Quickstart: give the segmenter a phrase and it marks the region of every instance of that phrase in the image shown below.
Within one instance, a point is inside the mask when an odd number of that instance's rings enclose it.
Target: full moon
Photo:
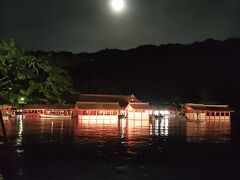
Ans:
[[[121,12],[124,8],[125,5],[124,0],[112,0],[111,3],[111,5],[114,11],[119,12]]]

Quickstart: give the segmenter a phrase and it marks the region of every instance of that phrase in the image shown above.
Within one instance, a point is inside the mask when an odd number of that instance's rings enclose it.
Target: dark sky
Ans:
[[[118,14],[114,13],[110,7],[110,0],[0,0],[0,38],[8,39],[11,38],[15,39],[20,46],[28,50],[51,50],[58,51],[63,50],[77,52],[81,52],[86,51],[91,52],[106,48],[118,48],[125,49],[144,44],[155,44],[172,43],[176,42],[181,43],[189,43],[203,40],[207,38],[213,38],[223,40],[232,37],[240,38],[240,0],[126,0],[126,8],[122,13]]]

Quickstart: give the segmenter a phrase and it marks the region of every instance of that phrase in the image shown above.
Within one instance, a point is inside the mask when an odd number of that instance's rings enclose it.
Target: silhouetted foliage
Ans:
[[[151,45],[146,45],[127,50],[107,49],[94,53],[86,53],[74,54],[67,52],[51,52],[51,62],[55,63],[68,71],[73,79],[75,84],[82,92],[113,93],[133,93],[149,101],[157,103],[173,102],[177,99],[178,102],[217,101],[220,103],[229,103],[235,106],[240,105],[240,86],[238,82],[240,75],[239,67],[240,65],[240,40],[236,39],[230,39],[223,41],[219,41],[211,39],[201,42],[197,42],[188,45],[174,44],[170,44],[157,46]],[[31,52],[39,57],[44,57],[48,55],[48,52]]]
[[[3,103],[12,103],[10,104],[18,103],[22,104],[27,103],[65,103],[66,95],[73,93],[71,80],[65,71],[58,67],[52,66],[47,60],[43,60],[39,58],[29,55],[19,48],[17,48],[13,40],[8,41],[10,42],[2,41],[1,40],[0,47],[0,101]]]

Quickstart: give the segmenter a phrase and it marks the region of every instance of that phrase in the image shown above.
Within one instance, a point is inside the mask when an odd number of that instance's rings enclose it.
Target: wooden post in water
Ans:
[[[0,123],[2,127],[2,129],[3,135],[5,140],[7,140],[7,136],[5,127],[2,114],[1,109],[0,112]]]

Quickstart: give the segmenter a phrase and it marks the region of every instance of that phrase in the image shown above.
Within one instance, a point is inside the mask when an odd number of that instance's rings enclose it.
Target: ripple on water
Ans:
[[[215,143],[225,143],[231,141],[231,128],[230,124],[226,122],[222,123],[200,122],[202,123],[168,120],[164,120],[154,124],[149,124],[149,122],[143,122],[131,120],[127,123],[115,122],[107,125],[96,121],[92,122],[64,120],[24,120],[20,122],[10,123],[6,123],[6,127],[10,144],[12,145],[16,154],[20,156],[22,161],[30,162],[34,161],[30,168],[36,168],[36,172],[43,169],[46,170],[53,168],[53,176],[60,172],[66,168],[72,173],[78,174],[84,171],[82,168],[92,161],[93,164],[98,163],[96,159],[100,161],[99,168],[102,162],[109,164],[114,162],[118,168],[117,171],[124,172],[129,171],[128,166],[124,166],[129,160],[150,159],[150,161],[159,160],[160,163],[163,157],[172,148],[175,154],[176,152],[175,148],[179,149],[179,154],[187,149],[186,145],[206,143],[212,144]],[[20,176],[26,171],[25,167],[20,164],[19,170],[15,172]],[[87,173],[90,170],[85,169]],[[61,163],[55,163],[59,161]],[[172,163],[175,164],[174,160]]]
[[[24,150],[20,149],[16,149],[16,151],[19,155],[20,154],[24,153]]]

